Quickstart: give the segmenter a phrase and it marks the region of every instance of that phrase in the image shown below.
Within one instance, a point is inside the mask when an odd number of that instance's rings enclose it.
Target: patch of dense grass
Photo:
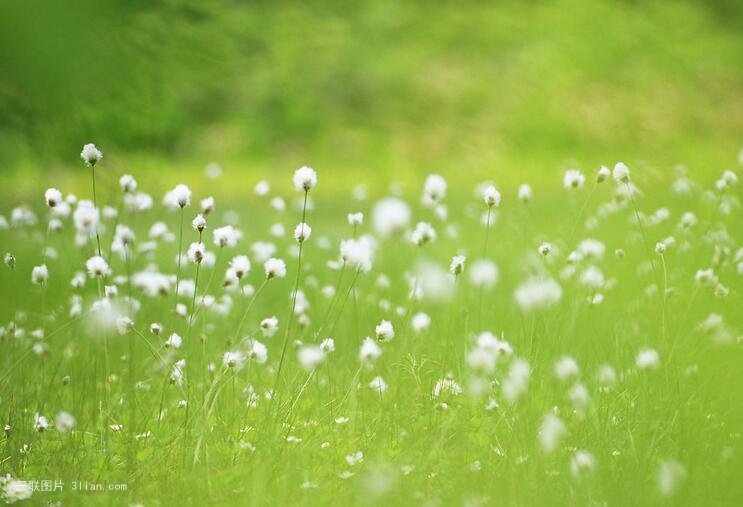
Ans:
[[[451,184],[445,197],[437,180],[427,180],[420,200],[422,180],[404,176],[389,192],[373,174],[365,191],[355,187],[365,179],[324,178],[310,191],[306,219],[313,233],[300,247],[291,234],[303,214],[304,191],[292,191],[289,170],[272,175],[266,195],[236,189],[231,172],[217,180],[182,176],[197,189],[186,208],[164,209],[159,184],[171,178],[131,169],[143,193],[153,186],[153,207],[137,212],[115,183],[122,170],[108,168],[109,155],[96,166],[98,207],[111,206],[97,227],[85,224],[86,204],[42,208],[43,185],[30,205],[36,220],[16,210],[13,226],[0,231],[1,249],[15,255],[15,267],[2,269],[0,413],[8,428],[0,441],[0,470],[20,480],[64,480],[63,492],[33,492],[33,501],[102,504],[425,504],[739,504],[741,463],[740,316],[743,258],[739,224],[740,194],[736,173],[729,172],[716,184],[687,177],[684,173],[634,166],[629,182],[597,181],[593,172],[579,188],[563,188],[559,170],[534,181],[509,177],[496,183],[503,201],[489,208],[475,188],[479,181],[455,171],[442,173]],[[209,194],[217,198],[203,235],[188,226]],[[235,246],[219,247],[211,242],[217,228],[230,223],[243,234]],[[86,264],[97,252],[96,229],[110,274],[86,275]],[[287,274],[266,280],[263,263],[268,256],[286,260]],[[431,223],[437,238],[418,246],[410,241],[421,222]],[[201,238],[205,242],[206,260],[175,259]],[[241,253],[249,256],[253,268],[240,280],[229,269]],[[49,280],[32,285],[32,269],[45,262]],[[447,270],[454,255],[467,257],[461,275]],[[78,179],[68,180],[80,199],[93,197]],[[96,485],[126,484],[127,491],[89,491]],[[388,193],[396,194],[398,210],[378,204]],[[362,225],[349,226],[346,214],[364,212]],[[271,334],[261,322],[276,315],[279,329]],[[154,222],[163,222],[168,231],[150,229]],[[530,199],[519,183],[532,183]],[[163,325],[158,335],[149,330],[154,322]],[[176,348],[172,332],[183,340]]]

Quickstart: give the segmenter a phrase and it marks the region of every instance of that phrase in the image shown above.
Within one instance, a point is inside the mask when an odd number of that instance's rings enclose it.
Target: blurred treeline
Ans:
[[[743,144],[743,3],[736,0],[709,2],[627,2],[563,0],[539,2],[411,2],[397,1],[245,2],[221,0],[0,0],[0,161],[5,167],[26,159],[69,160],[87,140],[121,150],[179,156],[273,157],[287,152],[310,156],[327,153],[349,162],[366,159],[409,161],[422,165],[443,161],[492,160],[495,154],[519,153],[538,158],[545,154],[567,156],[575,152],[605,153],[609,158],[625,151],[639,157],[665,152],[710,148],[735,151]]]

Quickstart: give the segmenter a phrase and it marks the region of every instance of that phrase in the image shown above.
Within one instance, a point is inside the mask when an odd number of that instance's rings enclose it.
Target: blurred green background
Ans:
[[[180,0],[0,1],[0,168],[20,189],[52,170],[58,175],[79,164],[78,154],[83,142],[97,142],[113,165],[128,166],[199,171],[211,160],[252,175],[311,163],[327,175],[372,172],[380,179],[438,171],[515,180],[576,164],[592,172],[599,163],[646,161],[661,168],[683,163],[696,173],[715,175],[733,164],[743,144],[743,3],[736,0],[693,2],[576,1],[514,2],[358,2],[324,1],[311,3]]]

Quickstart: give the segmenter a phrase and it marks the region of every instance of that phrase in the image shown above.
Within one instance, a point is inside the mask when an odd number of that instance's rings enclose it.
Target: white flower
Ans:
[[[419,222],[416,226],[410,237],[412,243],[421,246],[426,243],[434,241],[436,238],[436,233],[430,223],[424,222]]]
[[[93,143],[89,143],[84,145],[82,150],[80,154],[81,158],[87,166],[91,167],[96,165],[103,157],[102,153]]]
[[[172,348],[177,349],[181,347],[182,343],[182,337],[176,333],[172,333],[165,342],[164,344],[166,348]]]
[[[197,214],[195,218],[193,219],[192,224],[193,229],[194,229],[200,232],[204,230],[206,227],[206,220],[202,214]]]
[[[229,225],[218,228],[213,231],[213,240],[215,245],[220,247],[234,247],[242,236],[240,232],[231,225]]]
[[[629,169],[623,162],[619,162],[615,164],[613,171],[613,177],[617,182],[624,183],[629,183],[630,173]]]
[[[55,426],[58,432],[62,433],[66,433],[70,431],[75,427],[76,421],[75,417],[64,411],[60,411],[55,417]]]
[[[385,393],[388,389],[388,385],[381,376],[377,376],[369,383],[369,387],[373,390],[378,392],[380,395]]]
[[[293,176],[293,182],[294,186],[297,191],[303,191],[307,192],[317,185],[317,174],[315,170],[307,166],[303,166],[296,170]]]
[[[494,185],[488,185],[483,189],[482,194],[483,199],[488,207],[499,207],[501,200],[501,195]]]
[[[116,327],[119,334],[124,335],[128,334],[132,331],[134,326],[134,322],[127,316],[119,316],[116,320]]]
[[[660,255],[663,255],[666,251],[666,244],[663,242],[657,242],[655,246],[655,252]]]
[[[183,208],[190,205],[191,191],[185,184],[178,184],[175,188],[167,193],[164,199],[164,202],[167,207],[174,208]]]
[[[347,216],[348,221],[349,225],[354,226],[362,225],[364,216],[362,212],[357,212],[355,213],[349,213]]]
[[[580,371],[578,364],[573,357],[565,356],[556,361],[554,368],[554,375],[562,382],[575,378],[579,375]]]
[[[378,235],[384,237],[389,236],[406,228],[410,222],[411,214],[410,208],[406,202],[396,197],[387,197],[377,202],[374,206],[372,213],[372,221],[374,229]]]
[[[538,248],[539,255],[546,256],[552,251],[553,248],[551,244],[547,242],[542,242]]]
[[[517,287],[515,293],[515,297],[518,304],[525,312],[550,306],[558,302],[562,297],[562,289],[556,281],[550,278],[530,278]]]
[[[32,283],[36,285],[41,285],[47,282],[49,275],[48,269],[46,265],[42,264],[43,265],[35,266],[32,270],[32,276],[31,274]]]
[[[275,258],[271,258],[266,260],[264,264],[264,268],[266,275],[266,279],[277,278],[284,278],[286,275],[286,265],[284,261],[280,259]]]
[[[249,348],[247,354],[249,360],[254,361],[260,364],[266,363],[268,356],[268,352],[267,348],[263,343],[253,339],[248,341]]]
[[[368,337],[362,342],[359,352],[359,361],[366,363],[372,362],[379,358],[382,354],[382,351],[375,341]]]
[[[294,231],[294,238],[297,242],[302,243],[310,237],[312,231],[310,226],[303,222],[297,225]]]
[[[668,496],[674,493],[680,484],[686,477],[686,470],[680,463],[674,460],[668,460],[661,463],[658,472],[658,486],[660,491],[664,496]]]
[[[224,353],[222,362],[225,367],[235,369],[236,371],[241,369],[244,365],[246,358],[244,353],[240,351],[229,351]]]
[[[110,275],[111,271],[107,262],[102,256],[97,255],[90,258],[86,261],[86,268],[90,277],[104,277]]]
[[[518,191],[518,199],[524,203],[527,203],[531,201],[533,197],[533,192],[531,187],[527,184],[520,184]]]
[[[203,214],[206,215],[210,213],[214,210],[215,202],[214,197],[210,196],[205,198],[200,201],[200,206]]]
[[[465,265],[466,257],[461,255],[457,255],[452,258],[449,269],[452,274],[457,275],[462,273]]]
[[[599,384],[602,391],[608,391],[612,387],[613,387],[617,380],[617,376],[616,372],[612,366],[607,364],[605,364],[600,366],[597,375],[597,380]]]
[[[366,235],[356,239],[342,240],[340,247],[340,255],[341,259],[357,271],[366,272],[370,270],[372,266],[372,261],[374,246],[374,242],[372,238]]]
[[[636,366],[639,370],[644,370],[657,369],[660,364],[660,357],[657,351],[653,349],[641,349],[637,355],[635,360]]]
[[[325,358],[325,353],[319,346],[313,345],[308,346],[303,346],[299,348],[297,353],[298,361],[302,367],[304,369],[309,372],[315,369],[322,363]]]
[[[538,434],[539,440],[543,451],[548,454],[554,452],[559,446],[560,442],[567,433],[567,428],[560,418],[550,412],[544,418]]]
[[[487,289],[492,288],[498,280],[499,276],[499,271],[496,265],[492,261],[486,260],[478,260],[471,263],[469,270],[469,277],[470,281],[475,287]]]
[[[603,182],[611,176],[611,172],[608,167],[604,166],[601,166],[597,174],[596,182],[601,183]]]
[[[578,450],[572,455],[570,462],[570,471],[574,478],[579,479],[583,476],[593,471],[595,467],[595,459],[590,452],[583,450]]]
[[[335,343],[333,339],[334,338],[327,338],[322,341],[320,345],[320,349],[326,354],[331,353],[335,351]]]
[[[192,242],[187,251],[188,259],[197,264],[200,264],[203,260],[206,253],[204,243],[196,242]]]
[[[262,197],[267,195],[270,191],[270,186],[268,182],[264,180],[261,180],[255,185],[254,190],[255,194],[258,196]]]
[[[585,181],[585,177],[581,171],[577,169],[569,169],[564,173],[563,182],[563,186],[568,189],[573,188],[581,188]]]
[[[55,207],[62,202],[63,202],[63,198],[62,194],[58,189],[54,188],[48,188],[45,193],[45,200],[47,205],[51,208]]]
[[[421,333],[425,331],[430,327],[431,321],[430,316],[422,312],[417,312],[411,319],[411,326],[414,332]]]
[[[163,328],[162,324],[158,323],[155,322],[150,325],[150,332],[154,335],[158,335],[162,332]]]
[[[274,316],[265,318],[260,322],[260,326],[261,332],[264,337],[271,337],[277,332],[279,324],[278,318]]]
[[[502,384],[503,394],[507,401],[513,403],[525,393],[526,393],[531,370],[528,362],[522,359],[517,359],[512,362],[507,375]]]
[[[37,413],[34,416],[34,430],[38,432],[42,432],[48,429],[49,425],[47,418]]]
[[[9,473],[4,477],[0,476],[0,497],[8,504],[12,504],[16,502],[31,498],[32,492],[30,481],[28,481],[13,479]]]
[[[425,179],[422,199],[424,204],[429,205],[433,205],[444,199],[446,194],[447,184],[443,177],[437,174],[431,174]]]
[[[459,396],[462,392],[462,388],[457,382],[450,378],[442,378],[437,381],[432,391],[432,397],[436,398],[442,395]]]
[[[391,322],[386,320],[382,320],[375,328],[375,332],[377,339],[382,342],[388,341],[392,340],[395,336],[394,328]]]
[[[124,193],[134,193],[137,188],[137,183],[133,176],[128,174],[126,174],[121,176],[119,180],[119,184],[121,188]]]
[[[250,271],[251,267],[251,263],[248,257],[244,255],[238,255],[231,260],[230,265],[234,271],[235,275],[239,279],[246,275]]]
[[[363,462],[364,458],[364,455],[362,451],[356,451],[356,452],[346,456],[345,459],[349,466],[355,466]]]

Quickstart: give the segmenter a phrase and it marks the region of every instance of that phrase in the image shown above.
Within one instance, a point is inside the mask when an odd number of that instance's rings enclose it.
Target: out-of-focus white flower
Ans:
[[[562,297],[562,289],[556,281],[550,278],[530,278],[517,287],[515,293],[515,297],[518,304],[524,311],[530,311],[550,306],[558,302]]]
[[[378,341],[384,342],[392,340],[395,336],[394,328],[391,322],[386,320],[382,320],[375,328],[375,333]]]
[[[466,257],[461,255],[457,255],[452,258],[449,269],[452,274],[457,275],[462,273],[465,265]]]
[[[123,192],[130,194],[135,192],[137,188],[137,183],[133,176],[128,174],[126,174],[121,176],[119,180],[119,184]]]
[[[221,248],[226,246],[229,247],[234,247],[243,235],[231,225],[227,225],[222,227],[218,228],[213,231],[213,240],[215,245]]]
[[[51,208],[55,207],[62,202],[63,202],[63,198],[62,194],[58,189],[54,188],[50,188],[45,191],[45,200],[47,205]]]
[[[419,222],[411,234],[410,238],[411,242],[419,246],[421,246],[429,242],[433,242],[436,238],[436,233],[433,227],[429,223],[425,222]]]
[[[584,185],[585,181],[585,177],[581,171],[577,169],[569,169],[564,173],[563,180],[563,186],[568,189],[575,188],[580,188]]]
[[[644,370],[657,369],[660,364],[660,357],[657,351],[653,349],[647,348],[639,351],[637,355],[635,360],[636,366],[639,370]]]
[[[621,162],[617,162],[614,167],[613,172],[613,177],[617,182],[624,183],[628,183],[630,178],[630,172],[629,168],[625,164]]]
[[[354,226],[362,225],[364,216],[362,212],[357,212],[355,213],[349,213],[347,216],[348,221],[349,225]]]
[[[46,264],[41,264],[43,265],[35,266],[32,270],[31,279],[33,284],[38,285],[42,285],[46,283],[49,277],[49,273]]]
[[[484,201],[488,207],[499,207],[501,200],[501,195],[494,185],[487,185],[482,191],[482,197]]]
[[[410,208],[406,202],[396,197],[387,197],[377,202],[372,211],[372,221],[374,229],[379,236],[385,237],[405,229],[410,222],[411,214]]]
[[[531,187],[527,184],[520,184],[518,191],[518,198],[521,202],[526,203],[530,202],[533,197],[533,192]]]

